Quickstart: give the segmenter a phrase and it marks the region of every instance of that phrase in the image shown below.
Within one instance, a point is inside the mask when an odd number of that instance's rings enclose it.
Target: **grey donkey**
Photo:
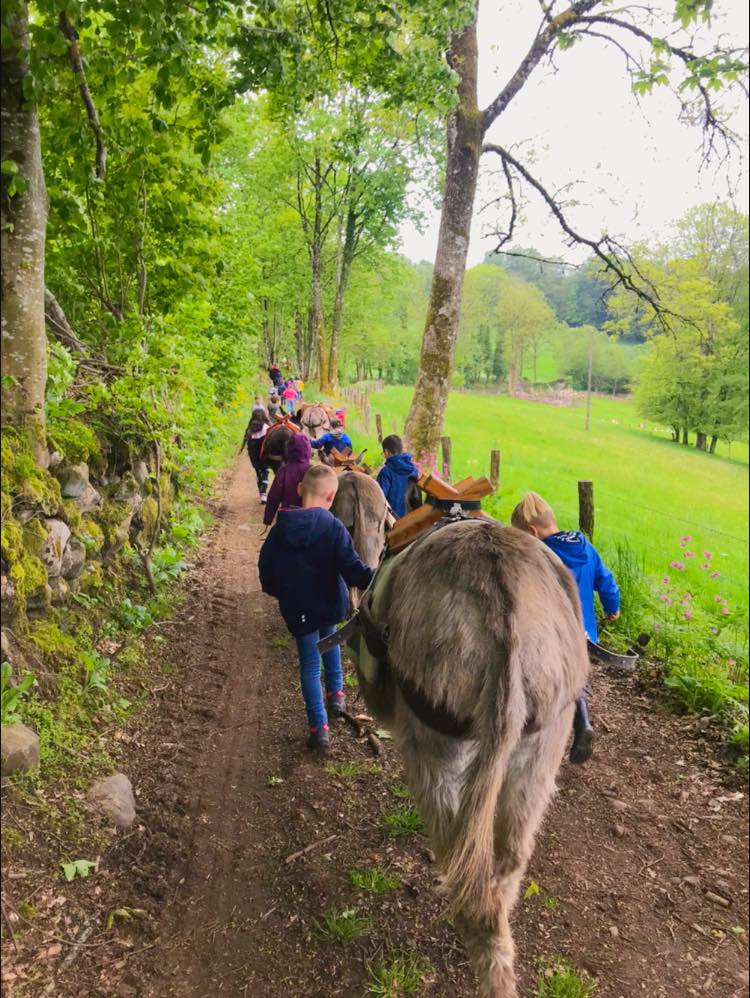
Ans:
[[[481,998],[515,998],[514,949],[509,920],[541,820],[554,791],[556,776],[571,727],[575,700],[586,682],[589,666],[577,591],[570,573],[542,543],[529,535],[484,518],[445,525],[388,562],[367,603],[380,628],[387,626],[387,660],[384,647],[373,655],[360,639],[358,669],[361,691],[370,710],[391,732],[403,758],[407,780],[444,875],[443,890],[475,970]]]
[[[330,510],[347,528],[351,534],[354,547],[361,560],[371,568],[376,568],[384,545],[388,506],[384,495],[376,481],[364,473],[356,471],[344,471],[338,477],[338,490]]]

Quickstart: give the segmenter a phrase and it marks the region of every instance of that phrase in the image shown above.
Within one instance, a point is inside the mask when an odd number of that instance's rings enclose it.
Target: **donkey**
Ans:
[[[297,414],[298,420],[304,432],[313,439],[317,439],[330,429],[330,421],[332,414],[331,407],[322,403],[303,403]]]
[[[476,972],[481,998],[516,998],[514,951],[509,920],[532,849],[535,835],[551,796],[573,718],[574,701],[586,682],[589,668],[577,589],[566,567],[537,539],[491,520],[477,518],[442,526],[386,562],[360,610],[365,641],[359,640],[357,669],[362,693],[370,711],[392,733],[402,755],[408,783],[444,875],[442,889]]]
[[[272,425],[265,436],[261,452],[261,456],[267,461],[273,471],[277,472],[286,459],[286,451],[289,440],[294,433],[300,431],[291,420],[285,419],[284,421]]]
[[[375,480],[360,471],[347,470],[340,473],[338,480],[339,486],[330,511],[343,522],[352,536],[353,544],[361,560],[373,569],[377,567],[384,544],[388,513],[388,506],[382,491]],[[357,607],[358,595],[357,590],[350,590],[350,599],[353,607]]]

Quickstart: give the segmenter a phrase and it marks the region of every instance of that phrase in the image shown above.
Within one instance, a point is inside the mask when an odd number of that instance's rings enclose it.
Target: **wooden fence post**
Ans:
[[[399,435],[399,431],[397,419],[393,419],[392,422],[392,433],[396,435]]]
[[[594,528],[594,506],[593,481],[578,481],[579,517],[579,529],[588,536],[589,540],[593,540]]]
[[[365,433],[369,435],[370,429],[370,405],[366,398],[363,407],[364,429]]]
[[[383,437],[382,420],[382,416],[378,412],[375,416],[376,431],[377,435],[378,443],[382,444]]]
[[[499,450],[491,450],[490,457],[490,481],[495,492],[498,492],[500,481],[500,462],[501,454]]]
[[[451,452],[452,448],[451,443],[451,438],[444,435],[441,439],[442,465],[442,477],[446,482],[450,482],[451,478]]]

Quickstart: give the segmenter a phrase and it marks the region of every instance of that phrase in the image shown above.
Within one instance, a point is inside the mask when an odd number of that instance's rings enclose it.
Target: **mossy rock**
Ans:
[[[62,424],[51,427],[48,433],[48,440],[51,447],[63,454],[67,463],[72,464],[77,464],[82,462],[100,464],[102,460],[102,452],[100,443],[90,426],[78,419],[68,419]]]
[[[38,518],[34,517],[25,524],[22,528],[22,540],[23,546],[27,552],[38,556],[48,536],[48,532]]]
[[[95,592],[101,588],[105,581],[104,571],[101,562],[95,561],[93,562],[87,562],[82,572],[77,581],[82,592]]]
[[[167,472],[162,472],[160,479],[160,487],[162,511],[162,517],[163,519],[169,516],[172,507],[174,496],[174,489],[171,477]]]
[[[4,489],[14,502],[21,502],[33,507],[49,516],[53,516],[62,511],[62,499],[59,483],[49,472],[37,465],[26,444],[12,430],[5,428],[2,435],[1,456],[1,465]]]
[[[52,620],[46,619],[32,622],[29,628],[29,639],[43,656],[45,661],[51,662],[57,665],[72,664],[77,661],[79,650],[75,639],[62,631],[57,623]]]
[[[47,532],[38,520],[32,520],[24,527],[10,515],[2,524],[0,531],[0,547],[3,559],[7,564],[9,577],[13,581],[16,599],[20,612],[25,608],[28,598],[36,594],[47,582],[47,572],[37,554],[47,536]]]
[[[143,524],[141,532],[146,539],[150,540],[154,531],[158,514],[158,505],[154,497],[148,496],[143,503],[140,512],[140,518]]]
[[[76,534],[80,531],[82,522],[82,515],[77,503],[73,500],[63,499],[63,511],[61,515],[70,528],[72,533]]]
[[[87,550],[89,556],[97,554],[102,550],[105,542],[105,536],[102,529],[94,518],[90,516],[82,516],[80,522],[80,524],[76,532],[78,537],[82,540]]]

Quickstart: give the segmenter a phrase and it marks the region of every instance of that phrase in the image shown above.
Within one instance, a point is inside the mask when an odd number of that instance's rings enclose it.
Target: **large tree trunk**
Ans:
[[[713,434],[710,441],[709,453],[714,455],[718,441],[718,436]]]
[[[346,229],[337,272],[336,288],[331,328],[331,338],[328,364],[329,382],[330,389],[334,394],[338,389],[338,358],[343,319],[344,297],[356,248],[356,226],[354,213],[350,208],[347,213]]]
[[[474,22],[453,39],[449,56],[451,64],[459,71],[458,104],[448,123],[448,142],[446,172],[439,237],[420,359],[420,369],[405,429],[406,438],[417,459],[430,468],[436,467],[436,455],[449,392],[453,358],[458,331],[459,316],[482,140],[482,120],[477,101],[477,52],[476,25]]]
[[[707,435],[703,432],[697,432],[695,445],[697,449],[705,451],[707,448]]]
[[[320,159],[316,157],[314,168],[314,214],[312,240],[310,252],[312,275],[312,293],[313,333],[317,347],[319,370],[319,380],[321,392],[330,391],[327,353],[326,348],[324,315],[322,293],[323,248],[322,219],[322,183]]]
[[[45,430],[45,391],[47,364],[44,300],[45,296],[44,261],[47,215],[47,198],[42,165],[39,123],[36,106],[26,101],[23,92],[24,81],[29,79],[29,51],[28,12],[25,3],[16,15],[5,15],[14,44],[1,48],[2,80],[0,84],[0,116],[2,124],[0,155],[3,165],[0,248],[2,256],[1,280],[2,302],[2,371],[7,378],[2,389],[3,419],[24,427],[36,460],[45,466],[48,460]],[[17,164],[17,174],[6,173],[5,163]]]

